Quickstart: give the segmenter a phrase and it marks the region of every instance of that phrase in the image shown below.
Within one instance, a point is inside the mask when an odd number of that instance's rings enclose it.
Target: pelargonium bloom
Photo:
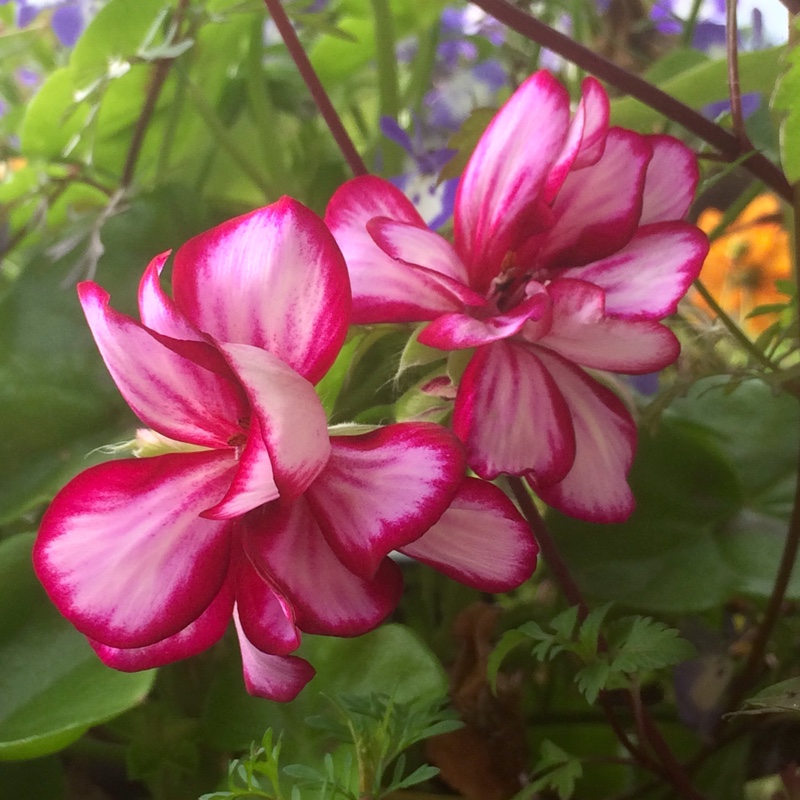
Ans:
[[[426,227],[412,205],[392,184],[372,176],[357,178],[342,186],[330,202],[325,218],[345,256],[351,276],[355,323],[428,322],[417,335],[420,343],[439,350],[472,352],[458,386],[453,413],[453,428],[466,444],[469,466],[489,480],[502,473],[522,475],[547,503],[581,519],[610,522],[626,519],[634,505],[627,478],[635,446],[636,426],[621,400],[595,376],[596,371],[636,374],[654,372],[675,361],[680,349],[675,335],[659,321],[673,312],[699,270],[708,247],[704,234],[683,219],[692,199],[698,176],[694,154],[676,139],[661,135],[648,136],[609,126],[609,101],[600,84],[591,77],[584,82],[582,98],[572,116],[567,90],[543,70],[527,79],[497,114],[476,146],[458,186],[454,215],[454,245]]]
[[[139,283],[140,322],[110,308],[107,292],[91,281],[79,285],[80,301],[104,361],[129,406],[152,431],[141,438],[160,454],[108,462],[82,472],[57,495],[43,520],[34,551],[36,572],[58,608],[90,641],[103,662],[123,670],[147,669],[198,653],[220,639],[233,615],[240,643],[246,683],[252,693],[280,700],[292,699],[314,673],[307,661],[289,654],[299,646],[301,632],[353,636],[378,625],[398,603],[402,581],[398,566],[387,555],[398,548],[471,584],[491,590],[507,589],[530,576],[537,549],[511,502],[495,487],[475,479],[464,480],[463,446],[449,430],[432,424],[405,424],[331,436],[314,386],[335,360],[349,326],[351,297],[343,256],[320,218],[288,197],[274,205],[230,221],[189,241],[174,255],[172,299],[161,289],[160,274],[170,253],[155,258]],[[482,533],[488,525],[496,535],[488,548]]]

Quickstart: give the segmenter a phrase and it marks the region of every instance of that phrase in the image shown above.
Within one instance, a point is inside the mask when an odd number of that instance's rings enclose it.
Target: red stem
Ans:
[[[271,16],[282,38],[317,106],[354,175],[358,176],[368,174],[369,172],[350,138],[317,75],[282,5],[281,0],[264,0]]]

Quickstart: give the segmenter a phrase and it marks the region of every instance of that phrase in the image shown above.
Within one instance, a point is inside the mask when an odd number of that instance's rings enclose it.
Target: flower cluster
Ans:
[[[189,241],[174,255],[172,299],[161,290],[160,274],[170,254],[158,255],[143,274],[139,295],[141,323],[110,308],[108,294],[91,281],[79,285],[80,301],[104,361],[126,401],[150,430],[139,436],[139,457],[113,461],[82,472],[57,495],[43,519],[34,554],[35,569],[57,607],[89,640],[103,662],[122,670],[150,669],[200,652],[221,638],[232,615],[239,638],[247,687],[253,694],[280,700],[292,699],[314,673],[309,663],[291,654],[300,644],[301,632],[347,636],[363,633],[379,624],[399,602],[402,586],[400,568],[387,555],[396,549],[486,591],[505,591],[524,581],[534,569],[537,548],[522,518],[498,487],[466,476],[462,445],[449,430],[429,423],[405,423],[367,431],[355,428],[328,432],[325,413],[314,387],[337,357],[350,321],[350,291],[345,263],[332,237],[316,214],[286,197],[274,205],[233,220]]]
[[[630,413],[595,371],[642,374],[661,369],[678,358],[679,342],[661,320],[672,313],[699,271],[708,246],[704,234],[683,219],[692,200],[698,176],[694,154],[678,140],[662,135],[647,136],[609,126],[609,101],[598,81],[585,80],[582,99],[571,118],[568,92],[548,72],[540,71],[526,80],[489,124],[460,179],[455,202],[453,244],[427,228],[412,204],[391,184],[371,175],[349,181],[334,194],[325,218],[347,260],[352,284],[355,323],[426,322],[417,337],[421,344],[443,351],[466,351],[467,365],[456,388],[452,427],[466,444],[469,467],[488,480],[504,473],[523,476],[545,502],[579,518],[601,522],[624,521],[634,508],[626,478],[634,454],[636,429]]]
[[[391,552],[400,551],[476,588],[493,592],[509,590],[530,577],[538,547],[514,504],[490,481],[503,473],[523,476],[546,502],[578,517],[600,521],[624,520],[634,504],[626,479],[635,444],[635,424],[601,372],[648,373],[674,362],[680,345],[661,320],[672,312],[699,270],[708,245],[701,231],[683,221],[697,178],[694,157],[678,140],[608,127],[609,102],[598,82],[589,79],[573,116],[566,90],[547,72],[530,77],[499,112],[478,144],[457,187],[454,244],[431,231],[399,188],[374,176],[349,181],[333,196],[324,221],[289,197],[195,237],[178,250],[172,262],[172,297],[163,291],[160,276],[171,254],[156,257],[141,277],[138,321],[112,309],[106,291],[90,281],[79,285],[80,301],[102,357],[124,398],[144,424],[134,457],[101,464],[77,476],[58,494],[45,515],[33,555],[38,576],[61,612],[87,636],[103,662],[126,671],[153,667],[198,653],[221,638],[232,616],[238,636],[248,690],[280,701],[293,698],[314,673],[296,654],[302,633],[355,636],[377,626],[397,605],[403,584]],[[451,381],[453,429],[416,419],[378,428],[351,426],[329,429],[315,386],[335,361],[351,323],[422,322],[417,338],[436,358],[451,355]],[[467,465],[480,477],[464,477]]]

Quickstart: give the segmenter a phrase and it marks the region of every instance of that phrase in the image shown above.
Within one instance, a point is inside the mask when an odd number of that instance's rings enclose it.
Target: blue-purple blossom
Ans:
[[[36,19],[40,12],[52,9],[51,28],[58,39],[64,46],[71,47],[76,43],[83,30],[102,4],[103,0],[16,0],[15,24],[21,28],[28,26]],[[0,5],[8,4],[9,0],[0,0]]]
[[[710,119],[715,120],[719,118],[722,114],[730,113],[731,109],[730,99],[723,99],[718,101],[708,104],[702,108],[703,115]],[[742,116],[746,119],[756,111],[761,106],[761,94],[757,92],[743,93],[741,97]]]
[[[451,179],[439,183],[438,176],[441,169],[456,152],[449,148],[431,146],[425,143],[421,122],[415,119],[413,139],[392,117],[384,116],[380,122],[381,132],[389,139],[405,150],[411,163],[409,171],[399,176],[394,176],[389,180],[410,198],[425,221],[433,229],[440,227],[452,216],[458,179]]]

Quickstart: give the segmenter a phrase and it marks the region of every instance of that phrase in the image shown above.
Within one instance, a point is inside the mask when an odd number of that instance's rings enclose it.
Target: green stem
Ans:
[[[693,286],[710,308],[716,314],[720,321],[748,354],[771,371],[775,371],[778,367],[761,351],[755,345],[719,304],[704,285],[700,279],[695,279]]]
[[[413,66],[413,70],[409,84],[405,93],[404,104],[417,114],[421,112],[424,99],[430,85],[436,61],[436,55],[440,34],[440,28],[438,21],[419,37],[419,44]]]
[[[250,181],[259,188],[267,202],[271,201],[279,194],[270,183],[264,174],[258,160],[251,159],[251,155],[239,147],[239,143],[220,119],[202,91],[191,80],[188,75],[184,75],[189,96],[194,104],[196,109],[221,149],[225,150]]]
[[[263,155],[263,162],[266,166],[275,185],[282,187],[289,194],[290,177],[284,160],[284,148],[275,146],[275,132],[277,125],[277,115],[267,83],[263,63],[263,27],[259,18],[253,26],[246,62],[247,66],[246,86],[248,97],[248,108],[259,131]]]
[[[387,0],[370,0],[373,14],[379,96],[379,116],[386,116],[396,120],[400,109],[399,84],[396,56],[396,44],[393,18]],[[381,152],[383,156],[382,171],[387,175],[396,175],[402,172],[404,161],[404,152],[395,142],[384,139],[381,144]]]
[[[681,47],[687,48],[691,46],[695,31],[700,9],[704,0],[693,0],[689,15],[681,31],[680,42]]]

